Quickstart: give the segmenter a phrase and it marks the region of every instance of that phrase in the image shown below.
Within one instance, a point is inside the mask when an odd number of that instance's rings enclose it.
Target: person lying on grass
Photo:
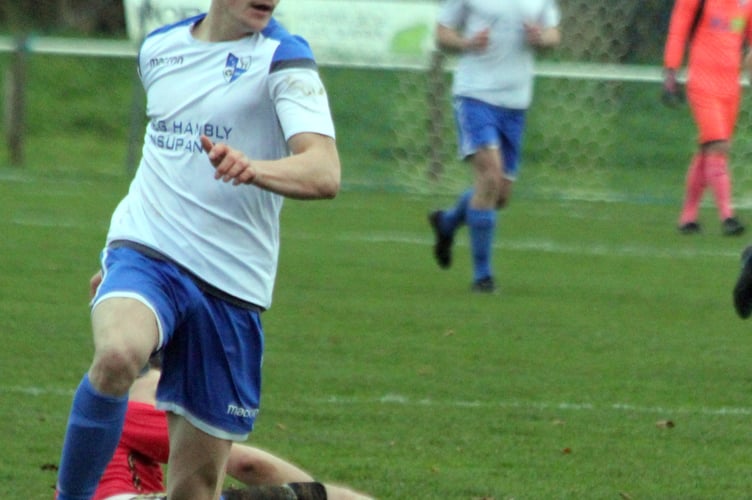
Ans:
[[[164,499],[165,486],[162,466],[167,462],[169,451],[167,420],[165,412],[155,408],[156,389],[161,372],[159,355],[154,355],[150,360],[149,367],[135,382],[130,391],[125,423],[119,444],[98,485],[93,500],[125,500],[149,498]],[[257,448],[237,443],[233,443],[225,469],[227,474],[246,486],[239,488],[230,488],[222,492],[221,500],[241,500],[245,499],[264,500],[280,499],[315,500],[366,500],[370,497],[344,487],[316,482],[312,476],[298,467],[272,454]]]

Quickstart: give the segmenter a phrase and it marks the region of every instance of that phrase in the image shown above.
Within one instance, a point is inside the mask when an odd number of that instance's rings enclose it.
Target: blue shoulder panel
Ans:
[[[299,36],[292,35],[273,18],[262,32],[264,36],[273,39],[278,40],[279,44],[273,56],[270,66],[270,73],[283,69],[295,67],[300,68],[317,69],[315,59],[312,51],[306,40]]]
[[[177,22],[163,26],[154,30],[147,35],[146,38],[150,37],[154,35],[166,32],[174,28],[191,24],[197,22],[205,17],[207,13],[203,13],[195,16],[190,17]]]

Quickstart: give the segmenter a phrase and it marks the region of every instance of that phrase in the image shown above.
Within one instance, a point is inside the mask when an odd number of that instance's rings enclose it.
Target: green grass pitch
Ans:
[[[724,238],[710,231],[696,238],[681,237],[673,232],[674,207],[639,204],[517,199],[503,215],[494,258],[502,293],[491,297],[469,294],[469,258],[465,232],[458,237],[454,267],[444,272],[433,264],[425,212],[445,200],[399,194],[347,192],[330,202],[288,202],[284,211],[281,268],[273,307],[265,316],[267,339],[263,409],[251,442],[290,458],[323,479],[349,484],[383,498],[617,498],[621,492],[635,498],[743,498],[749,493],[750,327],[732,313],[730,292],[737,270],[741,240]],[[0,417],[3,452],[0,456],[0,487],[7,498],[50,498],[72,388],[86,368],[91,354],[86,283],[95,268],[109,213],[125,189],[125,182],[111,179],[63,180],[3,170],[0,182],[3,218],[0,222],[0,308],[3,348],[0,352]]]
[[[343,157],[344,192],[333,201],[287,202],[283,214],[281,264],[273,307],[264,317],[267,340],[262,411],[250,441],[298,463],[323,480],[347,484],[383,499],[740,499],[752,497],[750,421],[752,417],[752,324],[735,317],[730,297],[746,238],[722,238],[712,206],[703,207],[704,234],[682,238],[675,230],[682,181],[692,137],[688,116],[656,110],[656,87],[627,86],[614,96],[624,98],[624,116],[603,133],[615,138],[612,165],[584,165],[579,156],[563,170],[551,169],[540,151],[530,151],[512,205],[501,214],[494,263],[502,293],[492,296],[471,295],[467,232],[458,235],[454,266],[445,272],[434,265],[426,212],[452,202],[451,195],[413,195],[392,155],[394,125],[384,120],[395,101],[384,85],[398,85],[394,74],[370,71],[325,70]],[[92,351],[87,305],[88,279],[95,270],[111,212],[128,187],[124,161],[132,88],[132,61],[37,57],[30,64],[25,167],[9,167],[3,144],[0,153],[0,498],[49,500],[73,388],[87,367]],[[541,82],[539,106],[531,116],[530,147],[555,121],[545,106],[557,95]],[[569,146],[574,155],[604,141],[599,127],[591,127],[587,145]],[[749,197],[749,177],[734,185],[739,198]],[[750,223],[752,215],[745,207],[739,216]]]

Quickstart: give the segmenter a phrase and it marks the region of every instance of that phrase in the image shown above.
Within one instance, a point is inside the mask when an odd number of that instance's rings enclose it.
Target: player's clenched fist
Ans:
[[[207,136],[203,135],[200,138],[203,149],[205,150],[211,163],[215,168],[215,179],[226,182],[233,181],[233,185],[246,184],[251,184],[256,174],[252,166],[249,158],[241,152],[223,143],[214,144]]]

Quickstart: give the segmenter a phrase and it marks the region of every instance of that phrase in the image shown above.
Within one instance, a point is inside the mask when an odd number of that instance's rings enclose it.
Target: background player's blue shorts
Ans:
[[[198,428],[213,436],[234,441],[245,441],[253,427],[260,403],[261,369],[264,339],[259,311],[240,307],[202,291],[190,276],[173,263],[147,256],[131,247],[106,248],[102,253],[103,280],[97,291],[92,307],[110,297],[128,297],[139,300],[155,312],[160,332],[159,346],[163,351],[163,369],[157,392],[158,408],[181,415]]]
[[[500,149],[503,161],[504,177],[512,180],[516,179],[519,169],[521,144],[525,123],[526,114],[525,110],[511,109],[495,106],[472,98],[457,96],[454,100],[454,113],[458,135],[459,157],[465,159],[485,147],[495,147]]]

